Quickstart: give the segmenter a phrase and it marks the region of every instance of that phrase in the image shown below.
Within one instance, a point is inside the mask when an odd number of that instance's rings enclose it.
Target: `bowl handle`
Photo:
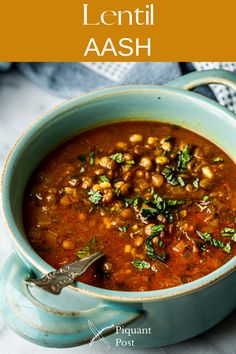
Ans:
[[[33,296],[25,282],[32,275],[29,269],[19,258],[16,253],[12,253],[5,262],[1,271],[0,288],[0,308],[7,324],[19,335],[28,340],[37,344],[49,347],[68,347],[88,343],[93,343],[95,339],[102,339],[105,345],[109,347],[109,342],[103,337],[116,331],[116,327],[130,323],[143,316],[143,312],[140,305],[136,306],[118,303],[104,302],[95,307],[77,312],[59,310],[44,304]],[[78,296],[78,303],[82,301],[79,294],[74,294]],[[60,295],[49,295],[55,297],[55,302]]]
[[[166,86],[188,90],[192,90],[197,87],[200,86],[210,84],[222,84],[228,86],[234,90],[236,91],[236,75],[233,73],[229,71],[223,70],[205,70],[203,71],[195,72],[184,75],[166,84]]]

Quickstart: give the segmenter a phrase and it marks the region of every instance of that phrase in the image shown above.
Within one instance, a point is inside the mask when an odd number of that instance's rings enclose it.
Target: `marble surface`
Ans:
[[[9,73],[0,73],[0,159],[0,170],[2,170],[5,160],[9,152],[11,147],[23,130],[38,117],[46,111],[64,100],[64,99],[56,96],[49,92],[40,89],[17,72],[11,72]],[[201,335],[186,342],[168,347],[153,350],[127,349],[114,348],[110,351],[118,353],[153,354],[235,354],[236,352],[236,311],[212,329]],[[0,352],[4,354],[41,354],[49,353],[54,354],[66,353],[71,354],[89,353],[100,354],[104,352],[103,344],[98,342],[91,349],[87,346],[64,349],[50,349],[37,346],[22,339],[16,335],[9,329],[5,325],[0,312],[0,341],[1,347]],[[0,242],[0,266],[11,251],[11,244],[1,217],[0,215],[1,244]]]

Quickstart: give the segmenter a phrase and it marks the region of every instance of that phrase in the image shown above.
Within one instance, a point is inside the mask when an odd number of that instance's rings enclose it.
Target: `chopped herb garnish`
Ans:
[[[149,208],[142,208],[141,213],[144,218],[148,219],[152,219],[158,214],[158,210],[155,208],[147,207]]]
[[[168,136],[163,139],[165,140],[163,141],[168,142],[174,139],[172,136]]]
[[[117,198],[119,198],[121,192],[119,188],[115,188],[114,191],[115,195],[116,193]]]
[[[217,163],[224,162],[224,159],[221,157],[216,157],[211,160],[212,163]]]
[[[236,242],[236,229],[232,228],[225,228],[221,231],[221,235],[224,237],[230,237],[232,241]]]
[[[199,178],[196,178],[193,182],[193,186],[196,188],[199,188]]]
[[[120,232],[127,232],[128,229],[130,225],[128,224],[124,226],[119,226],[118,229]]]
[[[130,198],[124,198],[125,206],[126,208],[132,205],[135,207],[136,207],[144,201],[142,199],[138,194],[134,199]]]
[[[149,236],[146,240],[146,254],[153,259],[154,259],[158,260],[162,262],[166,262],[167,254],[165,253],[161,255],[157,253],[154,249],[152,241],[154,237],[156,237],[160,232],[164,230],[165,226],[161,224],[161,225],[154,226],[150,229],[153,231],[153,234]],[[163,245],[162,243],[161,248]]]
[[[182,152],[179,154],[177,164],[178,164],[178,168],[180,172],[185,171],[188,163],[192,159],[192,155],[190,154],[189,145],[185,145],[185,146]]]
[[[151,267],[150,263],[143,260],[134,259],[134,260],[131,261],[131,262],[136,268],[141,269],[149,269]]]
[[[75,253],[75,254],[78,258],[82,259],[90,255],[92,249],[96,244],[96,237],[93,237],[83,248]]]
[[[176,170],[172,167],[166,167],[162,170],[161,174],[162,172],[162,174],[165,178],[168,183],[175,186],[179,184],[178,180],[176,176]]]
[[[164,230],[165,226],[162,224],[158,225],[156,225],[151,227],[151,231],[156,235],[162,231]]]
[[[81,162],[85,162],[86,160],[86,154],[85,153],[81,153],[81,154],[77,156],[77,159],[81,161]]]
[[[121,163],[125,162],[124,161],[124,157],[123,154],[119,152],[119,153],[114,154],[110,156],[110,160],[111,159],[115,161],[120,164]]]
[[[177,176],[177,180],[181,187],[184,187],[186,184],[182,177],[181,176]]]
[[[228,253],[232,252],[231,251],[231,247],[230,243],[228,243],[224,246],[223,250]]]
[[[104,182],[109,182],[109,180],[105,175],[101,175],[103,176],[100,176],[101,181]]]
[[[203,202],[208,202],[210,198],[210,196],[206,195],[203,197]]]
[[[197,235],[203,240],[207,243],[208,243],[212,246],[221,248],[224,251],[228,253],[230,252],[231,248],[230,244],[228,245],[227,243],[225,246],[224,242],[221,241],[213,238],[211,234],[208,232],[203,233],[197,230],[196,231]]]
[[[167,203],[168,206],[179,206],[185,204],[185,200],[175,200],[167,199],[166,203]]]
[[[90,165],[94,165],[94,152],[90,152],[89,155],[89,163]]]
[[[80,172],[81,174],[85,172],[85,168],[83,166],[80,168]]]
[[[133,160],[129,160],[124,162],[128,165],[134,165],[135,163],[135,161]]]
[[[91,189],[88,193],[89,197],[90,195],[89,200],[94,204],[98,204],[102,198],[102,196],[99,191],[95,191]]]

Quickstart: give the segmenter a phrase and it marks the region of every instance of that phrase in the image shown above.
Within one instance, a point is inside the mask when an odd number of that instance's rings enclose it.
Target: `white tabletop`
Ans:
[[[46,111],[65,100],[39,88],[15,71],[10,73],[0,73],[0,140],[1,144],[0,153],[0,170],[2,170],[5,160],[13,144],[24,129],[39,116]],[[163,348],[150,350],[138,349],[125,349],[115,348],[110,351],[120,353],[132,353],[141,354],[145,353],[170,354],[236,354],[236,311],[235,311],[222,322],[207,332],[191,340],[175,345]],[[11,330],[6,327],[0,313],[0,353],[5,354],[41,354],[50,353],[54,354],[65,353],[71,354],[90,353],[103,354],[104,350],[102,343],[97,343],[90,349],[87,345],[80,347],[65,349],[50,349],[41,347],[28,342],[14,334]],[[0,247],[0,265],[11,251],[11,244],[2,220],[0,215],[1,244]]]

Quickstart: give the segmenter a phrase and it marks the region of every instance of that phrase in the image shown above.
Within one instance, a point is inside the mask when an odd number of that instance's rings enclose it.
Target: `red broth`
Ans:
[[[181,127],[157,122],[133,122],[116,123],[91,129],[69,140],[47,156],[33,174],[26,191],[24,201],[24,224],[29,241],[37,253],[55,269],[100,250],[106,255],[80,277],[80,281],[95,286],[110,289],[128,291],[143,291],[167,288],[193,281],[215,270],[231,259],[236,253],[236,165],[222,150],[206,139]]]

